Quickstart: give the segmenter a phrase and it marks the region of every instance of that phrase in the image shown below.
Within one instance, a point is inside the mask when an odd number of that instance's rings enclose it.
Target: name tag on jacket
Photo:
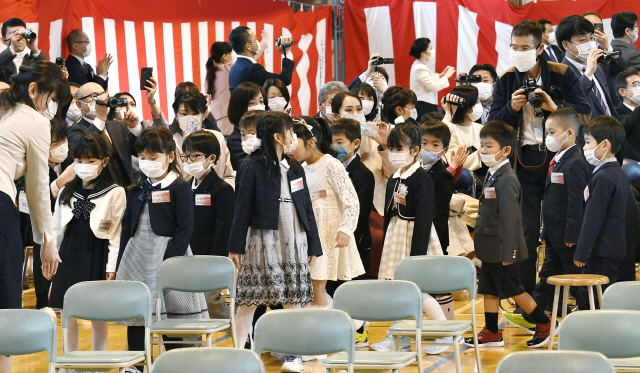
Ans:
[[[211,195],[209,194],[196,194],[195,197],[195,205],[198,206],[211,206]]]
[[[484,197],[487,199],[495,199],[496,197],[496,192],[495,187],[488,187],[484,188]]]
[[[564,184],[564,174],[562,173],[551,173],[551,183],[560,184]]]
[[[293,193],[303,189],[304,187],[304,183],[302,178],[298,178],[290,182],[291,188],[291,192]]]
[[[154,191],[156,192],[152,192],[152,203],[166,203],[170,202],[170,192],[168,191]]]

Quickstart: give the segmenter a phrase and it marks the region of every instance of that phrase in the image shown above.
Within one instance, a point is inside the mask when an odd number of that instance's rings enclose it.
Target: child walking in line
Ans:
[[[125,189],[116,184],[108,166],[110,161],[110,150],[103,136],[95,134],[86,134],[74,144],[72,151],[75,165],[76,177],[60,190],[55,208],[53,223],[61,259],[57,272],[53,278],[49,306],[62,309],[65,293],[74,284],[85,281],[100,280],[114,280],[120,240],[121,224],[125,209],[126,201]],[[107,342],[108,330],[106,322],[92,321],[92,347],[94,351],[105,351]],[[70,321],[66,348],[67,352],[77,351],[79,347],[79,333],[77,320],[73,317]]]
[[[293,120],[282,112],[267,112],[257,122],[258,137],[261,141],[261,147],[253,150],[248,159],[242,162],[238,174],[238,184],[234,217],[228,248],[229,255],[239,270],[239,275],[236,301],[239,306],[237,314],[238,346],[243,346],[252,335],[251,323],[257,306],[282,304],[288,307],[298,307],[313,301],[313,291],[310,269],[316,257],[322,255],[322,251],[310,196],[303,168],[286,154],[293,154],[298,141],[293,129]],[[282,372],[301,372],[303,367],[301,356],[287,356],[282,367]]]

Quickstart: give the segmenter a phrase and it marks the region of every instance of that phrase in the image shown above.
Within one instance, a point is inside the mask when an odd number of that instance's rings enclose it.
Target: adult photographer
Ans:
[[[21,19],[15,18],[10,18],[2,24],[1,30],[3,41],[7,48],[0,53],[0,80],[6,83],[10,83],[11,76],[18,73],[20,66],[30,66],[33,62],[41,60],[47,60],[45,53],[38,48],[38,42],[37,35],[32,31],[27,29],[25,23]]]
[[[281,79],[287,86],[291,84],[293,71],[295,64],[287,55],[287,47],[290,51],[292,40],[289,38],[283,38],[281,45],[276,45],[276,50],[283,54],[282,65],[282,70],[280,74],[270,73],[260,64],[255,61],[260,51],[260,45],[257,41],[255,33],[248,26],[238,26],[232,30],[229,36],[229,43],[238,56],[238,58],[229,73],[229,87],[232,92],[239,84],[246,82],[252,82],[261,86],[269,79]]]
[[[439,74],[433,72],[427,66],[427,62],[435,58],[435,49],[429,38],[418,38],[412,44],[409,55],[416,59],[413,63],[410,72],[410,88],[416,95],[418,100],[416,107],[418,114],[418,118],[427,113],[437,111],[437,92],[449,87],[449,80],[455,73],[455,68],[448,66]]]
[[[555,154],[546,150],[545,143],[545,128],[544,123],[549,114],[561,106],[572,106],[581,117],[582,123],[587,123],[591,113],[591,108],[581,88],[576,74],[565,65],[546,61],[540,55],[544,49],[541,26],[536,21],[522,21],[513,28],[511,38],[510,58],[514,66],[506,71],[499,79],[495,86],[489,119],[504,121],[518,131],[519,143],[516,152],[515,168],[522,187],[523,197],[522,212],[525,237],[530,257],[520,264],[520,277],[526,291],[531,291],[535,284],[537,249],[539,244],[541,204],[550,162]],[[522,86],[527,83],[528,91]],[[535,109],[532,102],[536,105],[541,107]]]
[[[481,82],[471,84],[478,89],[478,101],[481,103],[483,111],[480,119],[475,121],[483,125],[487,123],[493,97],[494,86],[498,78],[495,68],[490,64],[479,64],[474,66],[469,70],[469,75],[481,75]]]

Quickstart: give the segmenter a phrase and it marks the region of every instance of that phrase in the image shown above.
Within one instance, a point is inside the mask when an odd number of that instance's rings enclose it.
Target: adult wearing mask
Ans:
[[[21,65],[19,74],[12,76],[12,87],[0,93],[0,137],[2,141],[0,148],[0,222],[2,228],[0,237],[0,309],[17,309],[22,307],[22,285],[23,251],[18,209],[16,205],[17,190],[13,181],[26,175],[26,195],[30,213],[34,242],[42,245],[41,254],[43,275],[49,279],[55,274],[60,259],[57,250],[53,230],[49,186],[49,168],[48,163],[51,138],[50,121],[56,115],[59,105],[63,105],[70,101],[68,83],[59,67],[47,61],[38,61],[27,67]],[[0,373],[11,372],[12,358],[3,356],[0,359]]]
[[[560,62],[563,60],[564,56],[562,49],[558,46],[558,42],[556,38],[556,33],[550,21],[545,19],[541,19],[538,23],[542,26],[543,30],[542,39],[542,43],[544,46],[544,50],[540,57],[544,58],[547,61],[556,62]]]
[[[416,95],[418,100],[416,106],[418,113],[418,118],[427,113],[437,111],[437,92],[449,87],[449,80],[455,73],[455,68],[451,66],[447,66],[442,73],[436,74],[428,68],[427,62],[435,59],[435,49],[432,42],[427,38],[418,38],[413,43],[409,55],[416,59],[412,65],[410,73],[410,88]]]
[[[231,93],[229,109],[229,120],[235,127],[233,132],[227,139],[227,145],[229,149],[231,162],[233,169],[237,171],[241,160],[249,155],[243,150],[241,133],[239,127],[240,120],[247,111],[255,110],[266,111],[266,106],[263,98],[267,96],[262,87],[250,82],[246,82],[241,84]]]
[[[99,84],[105,91],[108,87],[108,70],[113,61],[110,54],[105,55],[104,59],[99,59],[97,67],[97,71],[94,72],[93,68],[83,60],[93,52],[91,41],[86,34],[82,30],[76,29],[70,32],[67,38],[67,46],[70,53],[66,61],[66,67],[68,71],[70,81],[83,85],[89,82],[93,82]]]
[[[339,81],[330,81],[321,86],[318,92],[318,106],[319,112],[313,117],[316,118],[320,117],[328,121],[329,124],[333,123],[334,120],[332,108],[332,101],[335,96],[339,93],[344,92],[348,92],[348,88],[343,82]]]
[[[263,86],[263,89],[266,94],[266,104],[267,108],[271,111],[278,111],[287,113],[291,115],[293,110],[290,106],[290,95],[285,83],[278,79],[268,79]]]
[[[635,68],[631,68],[624,71],[617,76],[615,82],[615,86],[619,95],[624,102],[616,108],[619,115],[620,122],[625,129],[626,134],[621,152],[622,157],[634,160],[640,162],[640,70]]]
[[[491,64],[479,64],[474,66],[469,70],[469,75],[480,75],[483,81],[471,84],[478,89],[478,101],[482,107],[482,114],[480,119],[475,121],[483,125],[487,123],[491,106],[493,99],[493,93],[495,82],[497,81],[498,77],[496,70]]]
[[[206,64],[207,73],[205,81],[205,92],[210,96],[209,111],[213,116],[221,133],[226,137],[232,133],[234,128],[228,118],[228,111],[230,95],[229,84],[229,74],[233,64],[232,48],[228,42],[216,42],[212,44],[210,51],[210,56]]]
[[[620,51],[621,68],[626,69],[632,67],[640,68],[640,53],[637,47],[631,44],[637,43],[640,32],[640,27],[638,24],[638,16],[634,13],[630,11],[623,11],[613,15],[611,22],[611,28],[615,39],[611,43],[612,47]]]
[[[74,82],[70,82],[70,91],[72,99],[65,112],[63,108],[63,113],[66,112],[65,117],[65,121],[68,127],[69,127],[78,122],[82,117],[82,113],[76,102],[77,93],[80,86],[80,84]]]

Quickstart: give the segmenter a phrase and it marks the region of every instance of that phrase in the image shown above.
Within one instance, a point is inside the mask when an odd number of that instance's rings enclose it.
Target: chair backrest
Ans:
[[[640,178],[640,163],[634,160],[625,158],[623,161],[622,168],[625,172],[630,180],[634,180],[638,178]]]
[[[621,282],[610,285],[604,292],[602,302],[602,308],[604,309],[633,310],[640,311],[640,282],[628,281],[630,282]]]
[[[563,320],[559,333],[558,350],[571,350],[594,351],[600,352],[609,358],[640,357],[640,311],[614,310],[593,310],[572,313]]]
[[[57,321],[45,311],[22,309],[0,309],[0,356],[22,355],[47,351],[49,354],[49,361],[54,363],[57,352]]]
[[[575,373],[615,373],[614,369],[610,363],[604,355],[598,352],[586,351],[523,351],[511,353],[501,360],[497,368],[496,373],[527,373],[550,372]]]
[[[459,256],[411,256],[404,259],[396,266],[394,278],[397,280],[403,280],[410,281],[416,284],[422,292],[431,294],[448,293],[464,290],[468,290],[472,299],[476,299],[476,268],[471,260],[465,257]]]
[[[154,362],[150,373],[172,373],[185,371],[186,366],[190,373],[264,373],[265,369],[264,364],[257,354],[252,351],[248,350],[229,348],[195,348],[191,347],[172,350],[162,354]]]
[[[226,257],[216,256],[185,256],[181,257],[173,257],[168,259],[163,262],[158,271],[158,276],[156,292],[156,298],[163,297],[163,291],[167,289],[188,292],[207,292],[228,289],[232,298],[235,298],[236,290],[237,269],[233,261]]]
[[[291,309],[270,311],[259,318],[255,326],[254,350],[259,356],[266,351],[291,355],[319,355],[346,351],[350,362],[354,362],[355,346],[355,332],[352,320],[346,312],[334,309]]]
[[[149,327],[151,320],[151,296],[149,288],[143,282],[115,280],[117,281],[91,281],[78,283],[70,287],[65,294],[62,318],[62,327],[67,329],[69,320],[71,317],[95,321],[118,321],[134,319],[140,317],[144,318],[145,326]]]
[[[416,320],[418,328],[421,328],[423,307],[422,300],[422,293],[417,285],[411,281],[389,280],[365,280],[346,282],[338,287],[334,294],[334,309],[342,310],[355,319],[373,321],[393,321],[411,318]]]

